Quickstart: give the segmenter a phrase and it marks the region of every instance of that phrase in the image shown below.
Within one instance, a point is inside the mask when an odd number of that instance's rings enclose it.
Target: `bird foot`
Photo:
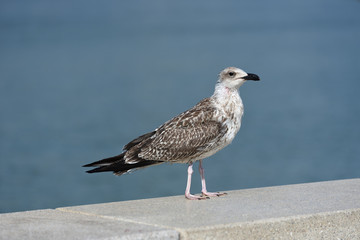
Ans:
[[[209,199],[209,197],[201,195],[202,196],[199,196],[193,195],[189,193],[190,194],[185,194],[185,197],[190,200],[202,200]]]
[[[203,191],[201,195],[202,196],[215,197],[215,196],[219,197],[220,196],[227,195],[227,193],[223,192],[211,192]]]

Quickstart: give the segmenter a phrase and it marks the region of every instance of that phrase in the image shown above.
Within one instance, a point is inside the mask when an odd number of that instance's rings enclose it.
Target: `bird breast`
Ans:
[[[237,91],[233,91],[235,92],[230,93],[225,97],[220,98],[216,99],[215,104],[217,111],[216,117],[223,125],[227,130],[223,137],[224,144],[226,145],[230,144],[239,130],[241,125],[241,120],[243,115],[244,109],[242,101]]]
[[[240,97],[237,92],[231,95],[226,98],[221,98],[221,100],[217,99],[218,98],[213,98],[213,105],[215,108],[214,120],[219,122],[223,125],[224,133],[221,138],[216,141],[212,146],[212,147],[208,149],[196,158],[191,160],[197,160],[206,158],[214,154],[225,147],[230,144],[235,137],[240,128],[241,124],[241,120],[243,113],[243,106],[242,101]]]

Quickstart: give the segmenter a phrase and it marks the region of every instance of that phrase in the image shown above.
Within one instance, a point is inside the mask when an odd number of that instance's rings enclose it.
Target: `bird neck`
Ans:
[[[212,97],[214,106],[218,111],[221,116],[223,116],[227,123],[232,124],[231,126],[235,129],[232,133],[233,135],[229,139],[233,138],[240,127],[241,123],[241,119],[244,111],[244,107],[241,99],[237,89],[227,87],[220,84],[215,86],[215,91]]]
[[[213,97],[217,102],[222,103],[227,102],[231,99],[235,97],[236,98],[240,98],[238,91],[238,89],[234,88],[229,88],[220,83],[218,83],[217,85],[216,83],[215,90],[213,96]]]

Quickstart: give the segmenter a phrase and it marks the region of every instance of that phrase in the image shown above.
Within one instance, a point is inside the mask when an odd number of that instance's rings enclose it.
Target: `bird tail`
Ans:
[[[87,164],[82,167],[97,167],[95,168],[87,171],[87,173],[91,173],[102,172],[112,171],[115,175],[121,175],[128,172],[149,166],[164,163],[161,161],[156,161],[150,160],[138,159],[139,161],[130,164],[125,162],[124,156],[126,152],[116,156],[104,159],[88,164]]]

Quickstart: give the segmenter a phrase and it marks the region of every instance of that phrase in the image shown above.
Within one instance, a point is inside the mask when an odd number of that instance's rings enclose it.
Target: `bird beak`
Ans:
[[[243,78],[243,79],[248,80],[259,81],[260,79],[258,75],[250,73],[248,73],[248,75],[244,77]]]

